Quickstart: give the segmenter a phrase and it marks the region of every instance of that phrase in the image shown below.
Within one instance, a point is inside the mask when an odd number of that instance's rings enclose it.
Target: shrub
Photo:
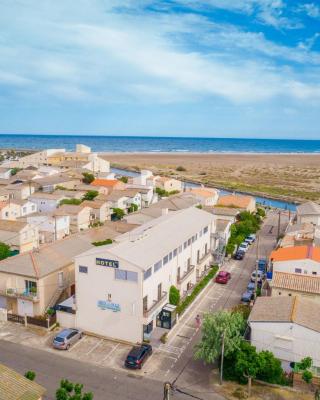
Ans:
[[[134,203],[132,203],[129,208],[129,213],[136,212],[138,209],[138,205],[137,205]]]
[[[34,380],[36,376],[36,373],[34,371],[28,370],[24,375],[24,377],[31,381],[35,381]]]
[[[186,171],[186,168],[182,166],[178,166],[176,169],[176,171],[182,172]]]
[[[113,208],[113,213],[112,215],[113,219],[117,220],[121,220],[124,216],[125,214],[124,210],[123,210],[119,208]]]
[[[62,205],[66,204],[69,205],[79,205],[83,202],[81,201],[83,200],[74,198],[72,199],[65,199],[61,200],[59,204]]]
[[[90,184],[95,180],[95,178],[93,174],[91,173],[86,172],[82,173],[83,177],[82,179],[83,183]]]
[[[160,340],[164,345],[167,341],[167,338],[168,334],[166,331],[160,338]]]
[[[94,190],[91,190],[89,191],[84,195],[82,200],[88,200],[90,201],[95,200],[93,199],[99,195],[99,192]]]
[[[10,246],[7,245],[7,244],[0,242],[0,260],[2,260],[10,256],[11,252],[10,251]]]
[[[210,281],[215,275],[219,268],[218,266],[212,266],[211,270],[194,288],[192,292],[183,302],[178,305],[176,310],[178,314],[182,314],[185,310],[194,300],[198,295]]]
[[[122,176],[118,179],[124,183],[128,183],[128,177],[126,176]]]
[[[108,244],[112,244],[113,242],[113,240],[111,239],[105,239],[107,240],[92,242],[92,246],[93,245],[98,247],[99,246],[107,245]]]
[[[180,301],[180,293],[178,289],[173,285],[170,287],[169,296],[169,303],[173,305],[178,305]]]
[[[260,217],[264,218],[266,215],[265,209],[261,208],[257,208],[257,213]]]
[[[304,370],[302,374],[302,379],[307,383],[311,383],[313,376],[312,372],[307,370]]]
[[[243,304],[239,304],[232,308],[231,311],[233,313],[238,313],[242,314],[243,317],[245,321],[247,321],[249,317],[251,310],[249,305]]]

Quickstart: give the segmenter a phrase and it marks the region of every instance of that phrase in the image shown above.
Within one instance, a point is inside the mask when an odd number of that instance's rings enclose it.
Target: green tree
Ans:
[[[91,190],[87,192],[86,193],[83,197],[83,200],[88,200],[90,201],[95,200],[93,199],[99,195],[99,192],[94,190]]]
[[[90,392],[82,394],[83,385],[81,384],[74,384],[71,382],[67,380],[61,380],[59,389],[56,392],[56,400],[92,400],[94,395]]]
[[[257,378],[263,381],[271,383],[275,383],[279,384],[283,383],[283,370],[281,366],[281,361],[275,357],[273,353],[269,351],[262,351],[258,353],[260,368],[257,375]]]
[[[260,217],[264,218],[266,214],[266,213],[264,208],[257,208],[257,213]]]
[[[169,296],[169,303],[177,306],[180,302],[180,293],[178,289],[173,285],[170,287]]]
[[[250,398],[251,394],[252,379],[256,377],[260,369],[260,359],[255,347],[244,341],[241,344],[241,348],[237,355],[234,368],[236,373],[241,376],[241,375],[247,380],[248,386],[248,393]]]
[[[126,176],[122,176],[118,179],[124,183],[128,183],[128,177]]]
[[[300,370],[305,370],[311,368],[313,361],[311,357],[304,357],[300,362],[296,363],[296,367]]]
[[[302,374],[302,378],[305,382],[309,384],[310,383],[311,383],[313,376],[312,372],[308,370],[304,370]]]
[[[7,244],[0,242],[0,260],[2,260],[10,256],[11,252],[10,253],[10,248]]]
[[[22,168],[12,168],[11,171],[11,176],[13,176],[17,174],[21,169]]]
[[[25,378],[26,378],[31,381],[34,381],[36,376],[36,373],[33,371],[30,370],[28,371],[24,374]]]
[[[222,341],[222,337],[224,333],[224,352],[225,356],[231,355],[235,351],[240,348],[242,337],[245,327],[245,322],[242,314],[236,312],[232,313],[225,311],[219,311],[216,313],[210,313],[205,315],[202,326],[202,337],[200,343],[196,345],[195,358],[197,359],[201,359],[206,363],[214,363],[221,355]]]
[[[95,180],[95,178],[93,174],[91,173],[86,172],[82,173],[83,177],[82,179],[83,183],[90,184]]]
[[[125,214],[124,210],[123,210],[119,208],[113,208],[113,213],[112,215],[113,219],[117,220],[121,220],[124,216]]]

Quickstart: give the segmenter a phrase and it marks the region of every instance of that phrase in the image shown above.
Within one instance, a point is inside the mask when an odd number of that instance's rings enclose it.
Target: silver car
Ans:
[[[82,338],[83,334],[83,332],[77,329],[70,328],[68,329],[64,329],[61,331],[54,337],[53,342],[53,347],[57,349],[66,350],[67,350],[76,342]]]

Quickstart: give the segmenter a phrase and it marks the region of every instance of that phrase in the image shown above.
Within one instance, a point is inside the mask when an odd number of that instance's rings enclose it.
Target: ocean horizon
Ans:
[[[314,154],[320,153],[320,140],[274,139],[226,138],[208,138],[174,137],[138,136],[109,136],[87,135],[21,134],[0,134],[0,148],[24,149],[37,150],[49,148],[65,148],[69,151],[74,149],[77,142],[91,147],[94,152],[115,152],[170,153],[174,152],[179,153],[242,153],[293,154],[297,153]]]

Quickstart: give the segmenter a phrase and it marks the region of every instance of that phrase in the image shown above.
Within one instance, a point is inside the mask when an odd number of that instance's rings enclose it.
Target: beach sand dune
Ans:
[[[183,179],[187,179],[218,187],[265,195],[276,198],[298,201],[309,200],[320,200],[320,154],[242,154],[196,153],[192,154],[166,153],[104,153],[104,157],[109,160],[115,166],[132,169],[139,169],[144,168],[149,169],[158,174],[171,175]],[[177,171],[177,167],[183,167],[184,171]]]

